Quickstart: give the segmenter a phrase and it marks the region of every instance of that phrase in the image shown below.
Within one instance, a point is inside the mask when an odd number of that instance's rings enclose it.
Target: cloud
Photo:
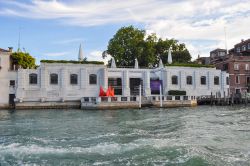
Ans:
[[[45,53],[42,55],[54,57],[55,55],[55,57],[58,56],[63,56],[68,55],[71,53],[69,52],[51,52],[49,53]]]
[[[206,56],[208,56],[209,52],[208,48],[216,47],[225,47],[225,42],[224,27],[226,27],[228,48],[231,48],[235,44],[241,40],[239,39],[249,37],[250,17],[250,0],[244,0],[240,1],[236,0],[206,0],[202,1],[198,0],[179,1],[167,0],[130,0],[126,1],[120,0],[77,1],[61,1],[53,0],[49,1],[33,0],[29,3],[23,3],[13,0],[15,1],[0,1],[0,15],[22,17],[32,19],[53,19],[58,21],[63,24],[74,26],[98,26],[117,23],[142,24],[148,32],[154,32],[159,36],[163,38],[175,38],[182,42],[185,42],[195,58],[199,51]],[[201,42],[199,43],[189,42],[195,40]],[[214,42],[207,43],[206,40],[210,40]],[[64,42],[77,42],[73,40]]]
[[[92,51],[91,51],[87,57],[87,60],[92,61],[92,60],[95,61],[102,61],[106,64],[109,62],[107,61],[111,59],[111,57],[109,54],[104,60],[102,57],[102,51],[96,50]]]

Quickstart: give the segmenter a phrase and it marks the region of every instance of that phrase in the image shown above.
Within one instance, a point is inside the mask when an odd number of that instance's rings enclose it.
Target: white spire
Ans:
[[[134,68],[137,69],[139,68],[138,61],[136,57],[135,61],[135,65]]]
[[[159,66],[157,67],[161,68],[165,67],[163,65],[162,59],[160,57]]]
[[[82,48],[80,43],[79,51],[78,58],[79,61],[83,61],[83,53]]]
[[[111,61],[111,68],[116,68],[116,65],[115,60],[112,56]]]
[[[172,57],[171,52],[172,50],[171,45],[168,51],[168,64],[172,64]]]

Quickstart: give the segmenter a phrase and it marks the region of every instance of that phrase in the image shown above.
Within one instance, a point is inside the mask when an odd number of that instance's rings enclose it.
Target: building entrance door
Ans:
[[[15,106],[15,101],[14,103],[15,95],[16,94],[9,94],[9,105],[13,107]]]
[[[140,78],[130,78],[130,94],[131,96],[135,96],[139,95],[139,85],[141,85],[141,92],[143,96],[143,80]]]

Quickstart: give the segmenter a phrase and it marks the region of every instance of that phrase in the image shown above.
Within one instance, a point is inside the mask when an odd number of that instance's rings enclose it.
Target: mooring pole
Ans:
[[[162,92],[161,83],[160,86],[160,107],[164,106],[163,105],[162,100]]]
[[[141,108],[141,83],[139,86],[139,108]]]

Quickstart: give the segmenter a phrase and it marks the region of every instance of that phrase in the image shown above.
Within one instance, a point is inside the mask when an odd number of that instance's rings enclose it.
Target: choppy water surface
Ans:
[[[192,166],[199,165],[250,165],[250,107],[216,107],[204,106],[195,108],[161,109],[123,110],[90,111],[74,110],[46,110],[0,111],[0,165],[111,165],[188,165]]]

